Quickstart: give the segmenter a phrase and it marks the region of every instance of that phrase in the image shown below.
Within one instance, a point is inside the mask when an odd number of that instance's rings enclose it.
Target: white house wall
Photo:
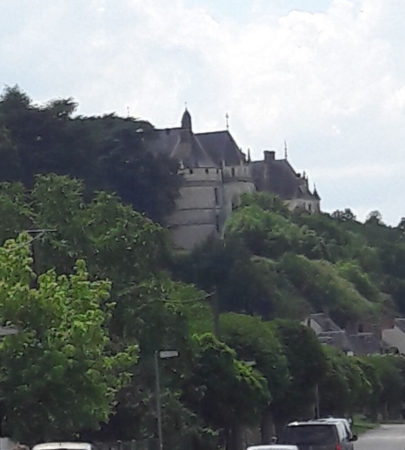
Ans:
[[[394,328],[388,329],[384,329],[382,332],[382,338],[390,347],[394,347],[398,349],[401,354],[405,354],[405,333],[396,326]]]

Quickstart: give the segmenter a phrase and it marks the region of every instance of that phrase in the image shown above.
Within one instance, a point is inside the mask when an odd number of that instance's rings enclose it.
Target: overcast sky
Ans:
[[[229,114],[230,131],[245,152],[250,147],[253,159],[261,158],[263,149],[273,149],[282,158],[285,139],[288,146],[288,158],[298,172],[305,170],[321,195],[323,210],[330,211],[350,207],[362,221],[371,210],[380,210],[385,222],[396,226],[405,213],[405,122],[405,0],[0,0],[0,86],[17,84],[37,103],[63,97],[73,97],[79,104],[79,113],[99,115],[112,112],[126,116],[128,108],[132,116],[148,120],[158,127],[178,126],[186,102],[191,113],[195,132],[225,129],[225,113]]]

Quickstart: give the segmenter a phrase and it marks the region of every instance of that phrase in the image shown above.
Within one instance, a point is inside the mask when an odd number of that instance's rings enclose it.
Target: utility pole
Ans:
[[[318,382],[315,386],[315,399],[316,417],[314,418],[319,419],[320,417],[320,404],[319,391],[319,387]]]
[[[177,357],[179,356],[179,352],[176,350],[164,350],[160,351],[156,350],[154,353],[154,360],[155,378],[156,384],[155,388],[156,406],[157,424],[158,430],[159,450],[163,450],[163,444],[162,421],[161,393],[160,382],[159,359],[167,359]]]
[[[156,389],[155,394],[156,400],[156,404],[157,424],[158,430],[159,450],[163,450],[162,422],[161,401],[160,381],[159,366],[159,351],[155,351],[154,354],[155,379],[156,383]]]

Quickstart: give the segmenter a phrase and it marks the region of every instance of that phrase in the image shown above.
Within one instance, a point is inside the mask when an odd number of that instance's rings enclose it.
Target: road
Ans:
[[[370,431],[360,436],[358,441],[355,444],[355,450],[405,450],[405,425],[383,425],[378,428]]]

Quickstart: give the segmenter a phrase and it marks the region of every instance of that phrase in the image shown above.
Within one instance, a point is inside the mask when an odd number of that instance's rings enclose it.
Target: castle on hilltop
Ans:
[[[250,155],[246,156],[238,146],[228,130],[222,131],[199,133],[193,133],[191,116],[186,108],[182,118],[180,127],[154,130],[154,137],[147,142],[148,150],[155,154],[164,154],[176,159],[180,165],[178,170],[184,181],[181,187],[174,212],[167,219],[167,224],[174,245],[179,248],[190,249],[206,240],[210,236],[222,237],[225,222],[239,205],[241,194],[259,191],[270,192],[279,195],[291,210],[300,209],[313,213],[320,211],[320,198],[316,190],[310,192],[307,176],[296,173],[287,160],[286,154],[284,159],[275,159],[275,151],[264,151],[264,161],[250,161]]]

